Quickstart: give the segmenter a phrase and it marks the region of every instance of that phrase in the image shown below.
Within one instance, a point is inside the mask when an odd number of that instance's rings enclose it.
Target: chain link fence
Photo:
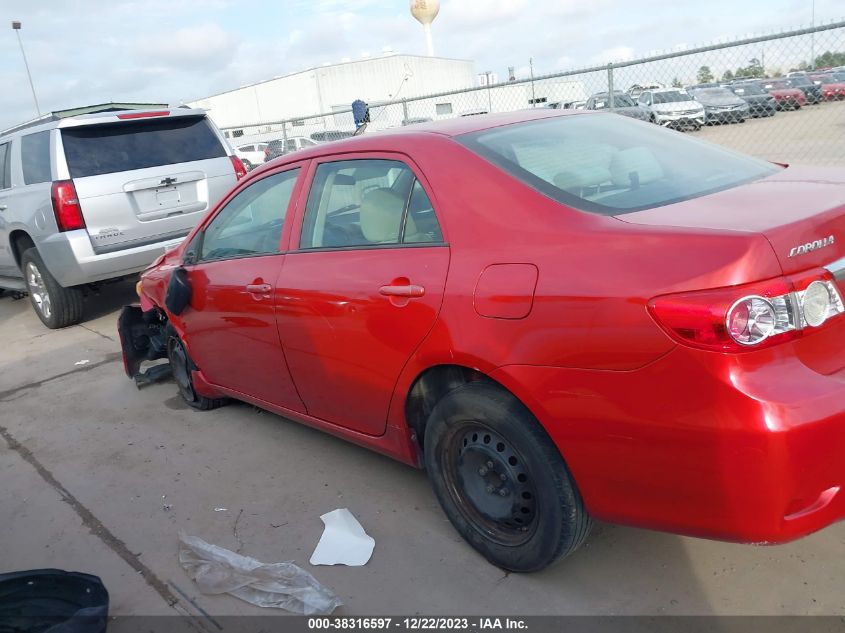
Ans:
[[[605,109],[675,128],[755,156],[776,162],[833,165],[845,165],[845,20],[807,28],[653,54],[645,58],[620,61],[587,68],[476,86],[462,90],[421,96],[383,103],[370,103],[370,121],[366,133],[428,121],[530,108]],[[311,116],[265,122],[250,122],[222,129],[234,147],[280,139],[288,152],[314,142],[325,142],[349,136],[356,130],[351,108]],[[490,73],[479,76],[479,83],[486,84]],[[366,100],[367,86],[361,86],[361,97]]]

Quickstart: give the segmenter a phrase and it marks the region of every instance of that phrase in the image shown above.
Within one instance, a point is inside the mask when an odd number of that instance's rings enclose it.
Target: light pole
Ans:
[[[488,97],[488,113],[492,113],[492,101],[490,87],[490,83],[492,71],[485,71],[487,91]]]
[[[40,108],[38,102],[32,78],[25,53],[20,35],[22,24],[20,21],[12,21],[12,27],[16,34],[18,40],[25,66],[32,93],[35,104],[37,115],[39,118],[41,115]]]

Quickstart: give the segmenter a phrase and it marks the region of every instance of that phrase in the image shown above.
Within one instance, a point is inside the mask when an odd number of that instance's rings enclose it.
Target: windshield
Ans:
[[[64,128],[61,133],[66,160],[72,178],[77,178],[201,160],[226,157],[226,150],[204,117],[182,116],[171,118],[126,123],[94,125]]]
[[[691,101],[694,99],[685,91],[668,91],[666,92],[657,92],[653,93],[653,100],[655,104],[671,103]]]
[[[729,97],[733,100],[733,95],[729,92],[724,89],[720,88],[706,88],[704,89],[697,89],[692,91],[696,97],[722,98]]]
[[[777,81],[766,84],[768,88],[775,89],[787,89],[792,87],[788,82],[784,81]]]
[[[460,136],[459,141],[506,172],[551,198],[576,209],[604,215],[617,215],[687,200],[737,186],[775,173],[778,169],[768,163],[736,153],[712,144],[632,119],[602,114],[584,114],[531,121]]]
[[[813,79],[815,81],[822,84],[828,84],[837,83],[834,77],[828,76],[814,76]]]
[[[627,95],[619,93],[614,95],[614,107],[634,107],[635,105],[631,98]],[[608,95],[604,94],[602,95],[594,96],[593,105],[593,109],[602,109],[610,107],[610,99]]]
[[[793,86],[809,86],[813,84],[807,77],[803,76],[794,76],[790,78],[789,77],[788,82]]]
[[[740,95],[752,96],[765,94],[765,92],[759,85],[751,83],[739,85],[729,87],[735,94]]]

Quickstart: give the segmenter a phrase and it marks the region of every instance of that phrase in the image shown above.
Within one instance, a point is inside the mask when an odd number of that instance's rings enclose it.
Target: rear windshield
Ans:
[[[173,118],[67,128],[62,129],[62,138],[66,160],[72,178],[77,178],[222,157],[226,156],[226,150],[204,117],[175,117]]]
[[[738,95],[761,95],[766,93],[759,85],[750,83],[743,83],[745,84],[736,85],[729,87],[733,92]]]
[[[687,200],[744,184],[775,173],[779,169],[770,164],[670,130],[632,119],[599,113],[558,117],[515,124],[460,136],[459,141],[506,172],[551,198],[574,208],[603,215],[617,215]]]

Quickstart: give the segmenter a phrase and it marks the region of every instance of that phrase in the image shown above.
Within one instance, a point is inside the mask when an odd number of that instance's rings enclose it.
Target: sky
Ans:
[[[366,54],[380,55],[386,46],[399,53],[424,54],[425,42],[421,26],[411,17],[407,0],[0,0],[0,105],[0,129],[34,118],[35,108],[11,20],[23,21],[21,34],[42,111],[113,101],[180,103],[291,72]],[[813,0],[637,0],[441,0],[441,10],[433,26],[436,55],[476,61],[476,72],[490,71],[505,79],[510,65],[523,77],[531,57],[537,74],[638,57],[661,51],[810,25]],[[841,0],[815,0],[815,23],[845,18]]]

